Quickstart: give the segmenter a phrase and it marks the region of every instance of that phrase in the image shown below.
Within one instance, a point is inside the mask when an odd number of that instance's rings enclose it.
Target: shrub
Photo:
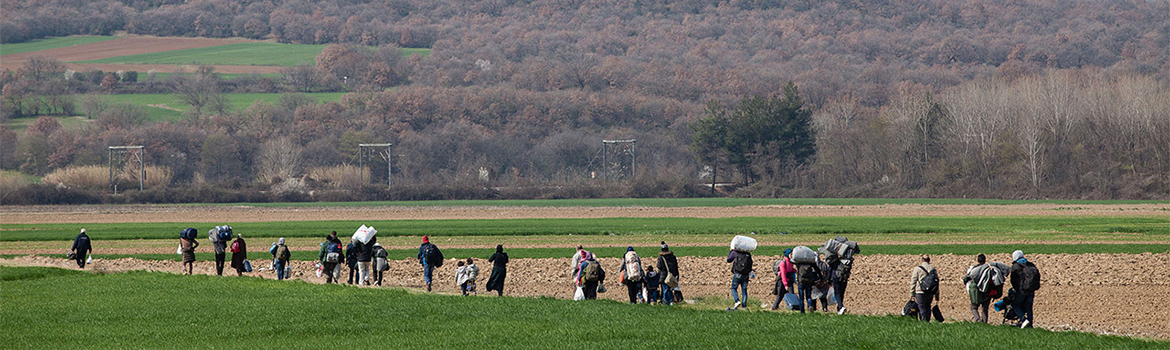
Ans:
[[[364,172],[364,177],[357,166],[345,165],[310,168],[307,175],[323,188],[342,189],[356,189],[361,187],[361,178],[370,179],[370,172],[368,168]]]
[[[92,165],[90,166],[78,166],[62,168],[52,171],[43,178],[42,183],[48,185],[54,185],[59,187],[80,190],[103,191],[109,184],[109,168],[101,166]]]
[[[29,181],[28,177],[18,172],[10,171],[0,171],[0,197],[6,197],[11,196],[14,192],[30,185],[31,185],[31,181]]]
[[[50,184],[32,184],[20,188],[5,196],[0,196],[0,205],[40,205],[63,204],[101,204],[104,198],[99,194],[91,192],[68,188]]]
[[[172,180],[173,175],[169,167],[158,166],[145,166],[146,177],[144,183],[144,188],[153,188],[166,187],[170,185]],[[127,164],[123,172],[120,176],[124,178],[129,183],[136,185],[139,181],[140,169],[137,164]]]

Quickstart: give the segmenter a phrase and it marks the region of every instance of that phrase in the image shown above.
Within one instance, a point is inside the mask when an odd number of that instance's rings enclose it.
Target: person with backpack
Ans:
[[[668,305],[672,305],[674,302],[683,300],[681,291],[679,289],[679,284],[680,276],[676,257],[663,240],[657,262],[657,268],[663,276],[661,282],[661,288],[663,295],[663,302]]]
[[[988,323],[990,298],[985,292],[980,291],[980,283],[986,283],[985,278],[989,278],[993,268],[986,263],[986,257],[983,253],[976,256],[977,264],[970,267],[964,276],[962,281],[966,284],[970,302],[970,307],[973,317],[972,322]]]
[[[355,284],[355,276],[357,275],[358,265],[357,256],[358,252],[357,244],[360,244],[351,239],[345,250],[345,259],[348,270],[348,277],[347,284]]]
[[[432,284],[433,270],[436,268],[441,267],[444,259],[440,250],[433,244],[429,242],[429,236],[423,236],[423,242],[419,248],[418,259],[423,268],[423,274],[426,285],[426,291],[432,291]]]
[[[387,262],[388,252],[378,243],[374,243],[372,254],[374,258],[375,286],[381,286],[383,281],[384,273],[388,268],[388,260]]]
[[[82,228],[76,237],[70,250],[73,254],[76,262],[79,268],[84,269],[87,262],[88,256],[92,250],[92,245],[90,237],[86,233],[86,229]]]
[[[791,255],[794,250],[790,248],[783,251],[783,258],[773,264],[773,272],[776,277],[774,293],[777,295],[770,310],[777,310],[781,301],[791,291],[795,291],[793,284],[795,283],[796,271],[795,265],[791,261]]]
[[[193,272],[193,266],[195,259],[195,250],[199,245],[199,244],[194,237],[180,237],[180,250],[182,254],[182,264],[186,267],[187,271],[184,273],[190,276]]]
[[[800,312],[803,313],[810,310],[813,306],[811,298],[814,288],[823,281],[823,274],[815,258],[808,260],[803,260],[797,259],[798,262],[794,263],[796,271],[796,287],[800,305]],[[809,254],[814,254],[809,250]]]
[[[319,254],[319,260],[321,260],[323,273],[326,278],[326,284],[335,283],[339,280],[339,265],[343,259],[341,252],[340,240],[336,236],[336,230],[331,235],[327,236],[323,248]]]
[[[246,243],[241,234],[237,234],[236,239],[229,248],[232,253],[231,262],[231,267],[237,271],[237,276],[241,276],[247,269],[245,263],[247,259],[247,252]]]
[[[751,275],[753,266],[752,257],[750,252],[735,250],[731,250],[727,258],[727,262],[732,264],[731,269],[732,276],[731,283],[731,292],[734,302],[732,307],[727,308],[727,311],[737,310],[740,306],[744,306],[747,301],[747,288]],[[743,298],[741,301],[737,288],[742,289]]]
[[[372,244],[374,243],[373,238],[368,242],[364,243],[360,241],[355,241],[355,249],[357,249],[357,260],[359,275],[357,283],[359,285],[370,285],[372,258]]]
[[[598,290],[604,282],[605,274],[604,270],[591,252],[583,251],[581,265],[578,270],[577,281],[577,285],[582,287],[585,300],[593,300],[597,299]]]
[[[642,287],[642,280],[645,273],[642,267],[640,259],[632,246],[628,246],[619,269],[620,283],[625,284],[628,290],[628,294],[631,304],[636,304],[640,298]]]
[[[659,285],[661,282],[661,276],[658,271],[657,272],[653,266],[646,266],[646,274],[643,278],[643,286],[646,295],[645,297],[647,303],[652,304],[661,302],[661,299],[659,295]]]
[[[939,283],[939,278],[937,272],[930,264],[930,257],[926,255],[921,256],[922,263],[914,268],[911,275],[912,289],[911,299],[918,304],[918,316],[921,321],[929,322],[931,318],[931,307],[932,301],[939,301],[938,289]]]
[[[285,238],[282,237],[278,240],[275,259],[276,263],[276,268],[278,280],[283,280],[292,276],[286,276],[286,266],[288,266],[291,256],[291,252],[285,244]]]
[[[1016,296],[1012,304],[1016,314],[1020,318],[1020,328],[1032,328],[1035,322],[1033,316],[1033,308],[1035,293],[1040,287],[1040,282],[1041,276],[1037,267],[1031,262],[1026,259],[1022,250],[1015,250],[1012,255],[1013,261],[1009,275],[1012,287],[1016,292]]]
[[[828,302],[828,290],[832,272],[829,268],[827,263],[823,259],[825,254],[820,254],[816,261],[817,270],[820,272],[820,279],[813,284],[812,293],[811,293],[807,303],[809,306],[810,312],[816,312],[818,304],[817,302],[819,299],[822,312],[827,312]],[[813,295],[819,296],[814,298]]]
[[[498,296],[502,297],[507,270],[507,265],[509,261],[508,255],[503,250],[502,245],[497,245],[496,252],[487,260],[493,264],[493,268],[486,285],[486,290],[489,292],[494,290],[498,292]]]

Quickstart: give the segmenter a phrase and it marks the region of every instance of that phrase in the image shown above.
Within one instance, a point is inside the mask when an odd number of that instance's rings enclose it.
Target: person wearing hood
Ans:
[[[627,286],[628,294],[631,304],[636,304],[640,298],[642,290],[642,279],[645,273],[642,268],[640,259],[632,246],[628,246],[619,269],[619,274],[622,280],[621,282]]]
[[[789,248],[783,251],[783,258],[772,265],[776,277],[774,291],[777,296],[772,305],[772,310],[777,310],[785,295],[791,291],[795,291],[793,285],[795,282],[796,272],[795,265],[790,260],[793,249]]]
[[[281,237],[278,241],[276,251],[276,268],[278,280],[283,280],[292,276],[286,276],[286,266],[288,266],[291,256],[291,252],[285,243],[285,238]]]
[[[237,238],[232,244],[230,250],[232,253],[231,262],[230,266],[237,271],[237,276],[242,276],[242,273],[246,272],[245,262],[247,259],[247,249],[245,240],[242,238],[242,234],[237,233]]]
[[[191,275],[193,272],[193,264],[195,260],[195,249],[200,245],[195,239],[191,239],[180,237],[180,250],[182,254],[182,263],[186,269],[185,275]]]
[[[383,281],[384,273],[388,268],[388,263],[387,259],[388,255],[387,251],[378,243],[374,243],[372,254],[374,258],[374,263],[375,285],[381,286]]]
[[[680,278],[677,261],[676,257],[663,240],[656,265],[660,274],[664,276],[661,283],[661,290],[663,294],[663,303],[670,305],[677,301],[683,301],[682,294],[679,288],[679,282]]]
[[[1040,287],[1040,273],[1037,267],[1031,262],[1026,259],[1022,250],[1015,250],[1012,255],[1013,262],[1009,274],[1012,287],[1016,292],[1016,296],[1013,303],[1013,307],[1020,320],[1021,328],[1029,328],[1033,327],[1035,321],[1033,317],[1033,308],[1035,293]]]
[[[572,257],[572,271],[571,276],[577,276],[579,272],[580,265],[583,259],[583,255],[585,251],[582,245],[578,245],[575,253]]]
[[[426,285],[426,289],[428,292],[432,290],[433,270],[438,267],[441,267],[444,259],[442,254],[438,247],[429,241],[429,236],[423,236],[423,242],[420,246],[418,254],[418,259],[423,268],[423,274]]]
[[[494,290],[498,292],[498,296],[502,296],[507,272],[507,265],[509,261],[508,255],[503,250],[502,245],[497,245],[496,252],[487,260],[493,264],[493,268],[486,285],[486,290],[489,292]]]
[[[86,233],[86,231],[83,227],[80,231],[79,235],[76,236],[72,246],[71,251],[75,254],[74,258],[78,266],[83,269],[86,264],[88,255],[92,250],[91,238]]]

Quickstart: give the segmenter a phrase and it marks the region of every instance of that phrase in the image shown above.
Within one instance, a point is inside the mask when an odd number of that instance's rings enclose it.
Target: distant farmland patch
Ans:
[[[105,41],[119,39],[119,37],[109,36],[69,36],[65,37],[50,38],[21,43],[9,44],[0,45],[0,55],[5,55],[16,54],[68,47]]]
[[[174,94],[123,94],[104,96],[108,101],[114,103],[128,103],[141,106],[148,112],[148,122],[173,121],[181,119],[183,114],[190,106],[179,101]],[[282,94],[276,93],[232,93],[224,95],[228,102],[228,110],[235,111],[245,109],[256,101],[262,101],[272,103],[277,101]],[[310,93],[306,95],[316,98],[319,103],[337,102],[344,93],[339,91],[333,93]]]

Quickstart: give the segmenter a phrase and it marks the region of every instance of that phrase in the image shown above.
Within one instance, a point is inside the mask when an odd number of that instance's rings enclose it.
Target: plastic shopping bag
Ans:
[[[573,300],[577,301],[584,300],[585,296],[583,292],[583,288],[581,286],[577,286],[574,295]]]
[[[93,263],[92,254],[91,254],[87,256],[86,264],[91,264]]]

